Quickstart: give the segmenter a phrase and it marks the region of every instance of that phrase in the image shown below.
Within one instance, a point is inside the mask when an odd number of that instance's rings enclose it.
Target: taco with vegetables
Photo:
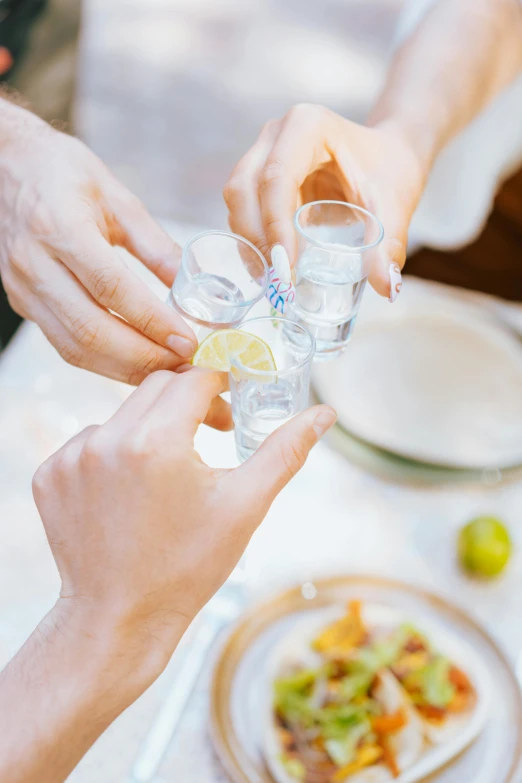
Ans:
[[[312,612],[287,635],[277,647],[269,667],[269,698],[265,744],[265,759],[277,783],[384,783],[395,780],[412,783],[438,768],[466,746],[483,726],[485,690],[478,693],[474,678],[432,644],[428,638],[396,611],[383,606],[352,601],[347,611],[334,608]],[[443,638],[443,646],[455,649],[454,639]],[[473,673],[485,676],[481,664]],[[459,652],[468,655],[468,648]],[[479,700],[482,708],[478,716]]]

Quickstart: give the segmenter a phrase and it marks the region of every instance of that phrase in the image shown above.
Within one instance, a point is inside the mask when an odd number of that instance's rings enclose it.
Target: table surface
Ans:
[[[249,547],[246,566],[253,601],[283,585],[308,580],[320,574],[363,572],[402,578],[451,597],[483,622],[515,662],[522,649],[522,624],[514,621],[522,615],[521,527],[517,524],[522,506],[522,483],[492,486],[420,488],[394,485],[352,466],[322,443],[312,453],[304,469],[277,499]],[[31,478],[38,465],[70,436],[88,424],[104,422],[128,394],[128,387],[65,365],[34,324],[25,324],[0,361],[0,654],[13,654],[54,601],[59,587],[58,577],[31,494]],[[161,678],[113,724],[82,761],[70,778],[73,783],[122,783],[173,676],[174,661]],[[510,568],[502,579],[490,585],[478,584],[462,576],[455,562],[455,536],[457,528],[468,518],[487,509],[509,520],[516,548]],[[213,783],[219,779],[218,766],[214,761],[206,727],[207,689],[202,686],[192,700],[181,730],[170,749],[161,772],[163,781],[191,780]],[[197,437],[197,446],[204,459],[216,466],[235,465],[233,435],[218,433],[203,427]],[[139,272],[163,297],[166,291],[143,269]],[[181,226],[176,233],[184,238],[195,229]]]

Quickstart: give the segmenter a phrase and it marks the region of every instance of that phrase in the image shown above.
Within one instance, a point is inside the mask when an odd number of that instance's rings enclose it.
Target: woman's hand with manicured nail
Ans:
[[[292,219],[297,207],[310,201],[328,199],[347,201],[364,207],[377,216],[384,226],[385,238],[377,252],[369,278],[372,285],[382,296],[393,297],[390,285],[390,264],[396,265],[400,270],[405,263],[408,227],[424,187],[425,174],[413,151],[399,133],[386,127],[365,127],[349,121],[321,106],[304,104],[293,107],[281,120],[269,122],[263,129],[257,141],[236,166],[224,190],[224,195],[229,211],[229,222],[232,230],[249,239],[258,246],[281,276],[286,268],[285,256],[293,267],[297,259],[297,240]]]
[[[401,269],[397,263],[392,263],[394,264],[390,264],[389,270],[390,282],[390,293],[389,298],[390,304],[394,302],[398,296],[402,287],[402,280]]]

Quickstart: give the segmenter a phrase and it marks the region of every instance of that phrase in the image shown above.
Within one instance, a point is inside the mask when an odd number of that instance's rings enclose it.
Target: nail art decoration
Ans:
[[[295,300],[295,289],[291,281],[285,282],[281,280],[275,268],[271,267],[269,270],[269,277],[270,281],[266,295],[266,297],[270,303],[273,309],[283,315],[287,313],[289,307]]]
[[[401,271],[399,265],[394,263],[389,266],[390,287],[390,291],[389,302],[392,303],[395,301],[399,294],[402,287],[402,280]]]

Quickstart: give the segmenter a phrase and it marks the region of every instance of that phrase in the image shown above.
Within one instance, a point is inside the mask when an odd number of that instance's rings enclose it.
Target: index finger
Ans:
[[[101,306],[120,315],[137,330],[158,344],[164,346],[185,358],[192,356],[197,344],[195,335],[180,315],[162,301],[128,268],[122,263],[116,251],[104,238],[94,224],[80,232],[65,248],[58,248],[59,258],[72,272]]]
[[[214,399],[228,388],[228,374],[199,368],[194,368],[180,375],[175,375],[171,381],[165,385],[158,398],[142,420],[148,428],[163,431],[168,439],[172,440],[172,428],[175,427],[176,441],[192,442],[199,427],[205,420]]]
[[[237,164],[223,190],[223,196],[229,210],[229,225],[232,231],[253,243],[263,254],[266,258],[270,260],[270,247],[267,242],[264,232],[258,194],[258,179],[278,135],[281,121],[271,121],[264,126],[256,142]]]
[[[264,231],[269,246],[282,245],[287,252],[293,267],[297,257],[297,240],[293,224],[293,217],[298,204],[300,189],[307,177],[319,166],[330,160],[331,156],[325,144],[331,113],[321,107],[303,105],[295,107],[289,113],[283,123],[282,129],[260,174],[258,185],[259,200]]]

